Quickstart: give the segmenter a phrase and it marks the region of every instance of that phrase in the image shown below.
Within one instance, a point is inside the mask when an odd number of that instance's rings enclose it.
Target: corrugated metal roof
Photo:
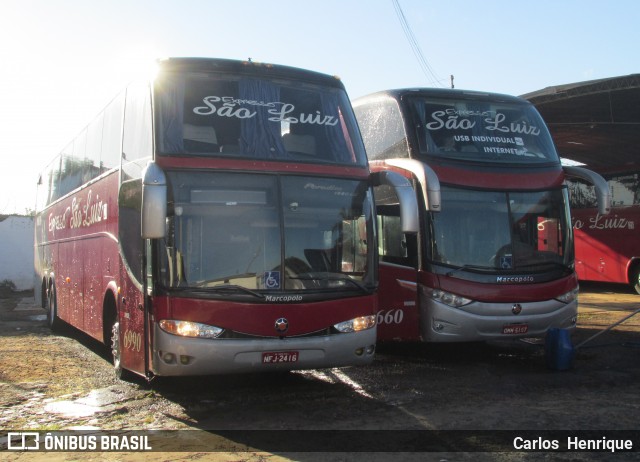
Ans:
[[[640,145],[638,141],[640,134],[640,74],[629,75],[549,87],[521,96],[534,104],[548,125],[561,157],[586,164],[589,168],[603,173],[624,170],[640,170]]]

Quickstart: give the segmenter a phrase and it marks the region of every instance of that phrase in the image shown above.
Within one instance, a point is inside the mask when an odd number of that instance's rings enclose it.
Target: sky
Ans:
[[[456,88],[521,95],[550,86],[631,74],[640,72],[640,3],[635,0],[535,0],[396,0],[431,72],[424,72],[404,32],[393,0],[150,0],[1,0],[0,5],[0,214],[24,214],[35,208],[35,189],[40,170],[131,80],[138,77],[156,57],[214,57],[256,61],[300,67],[341,77],[351,100],[378,90],[407,87],[450,87],[452,78]]]

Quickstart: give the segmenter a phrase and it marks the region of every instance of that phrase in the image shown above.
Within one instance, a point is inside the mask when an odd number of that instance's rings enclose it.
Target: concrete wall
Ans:
[[[34,267],[33,263],[34,259],[33,247],[34,243],[34,221],[33,217],[0,215],[0,282],[7,280],[12,282],[17,290],[24,290],[33,289],[34,285]]]

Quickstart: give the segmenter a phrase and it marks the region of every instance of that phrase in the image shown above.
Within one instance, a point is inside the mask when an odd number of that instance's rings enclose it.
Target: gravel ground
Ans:
[[[179,435],[198,435],[199,442],[228,431],[277,431],[280,436],[302,430],[322,431],[317,436],[335,436],[330,431],[339,430],[355,440],[365,435],[373,445],[386,438],[395,452],[408,431],[440,430],[462,430],[495,432],[499,430],[560,431],[587,431],[639,430],[640,406],[638,380],[640,373],[640,314],[578,348],[572,368],[563,372],[548,369],[541,342],[495,342],[488,344],[436,345],[381,345],[372,367],[305,371],[277,374],[187,378],[155,381],[123,382],[115,379],[106,348],[71,328],[53,335],[46,326],[43,310],[35,305],[31,293],[0,292],[0,439],[7,431],[114,430],[194,430]],[[241,450],[223,450],[213,453],[199,447],[191,452],[157,453],[73,453],[73,460],[227,460],[231,461],[328,460],[389,460],[389,452],[312,452],[296,453],[263,450],[239,439]],[[583,285],[578,328],[572,338],[574,346],[639,308],[640,297],[618,286]],[[603,460],[602,454],[545,452],[509,453],[429,453],[393,452],[394,460]],[[69,460],[69,453],[0,453],[2,460]],[[640,460],[633,454],[603,454],[610,460]],[[344,451],[345,443],[333,442]],[[169,440],[166,449],[176,451]]]

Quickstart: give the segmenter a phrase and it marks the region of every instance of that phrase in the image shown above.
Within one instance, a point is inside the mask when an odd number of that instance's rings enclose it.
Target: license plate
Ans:
[[[503,328],[502,333],[506,335],[523,334],[527,333],[528,331],[528,325],[524,324],[513,324],[511,325],[507,325],[503,326]]]
[[[262,363],[264,364],[287,363],[298,362],[299,352],[295,351],[284,351],[282,352],[262,352]]]

